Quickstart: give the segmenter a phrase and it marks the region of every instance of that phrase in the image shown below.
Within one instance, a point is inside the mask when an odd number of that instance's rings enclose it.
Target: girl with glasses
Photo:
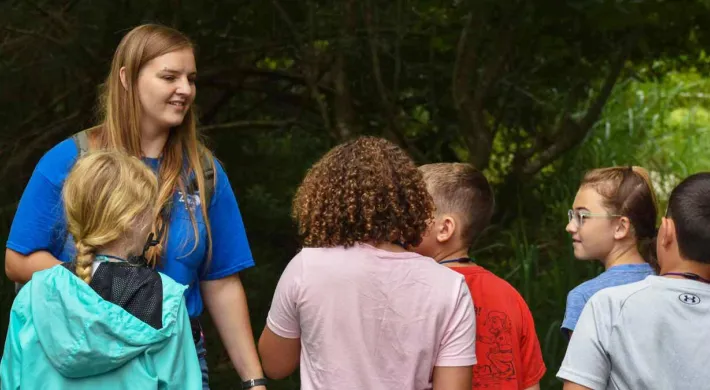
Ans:
[[[568,223],[565,230],[571,235],[575,257],[580,260],[598,260],[604,265],[605,271],[595,278],[585,282],[576,287],[568,293],[565,315],[561,328],[566,335],[571,336],[585,303],[598,291],[605,288],[639,281],[654,273],[656,267],[655,252],[656,221],[658,212],[656,199],[648,173],[644,168],[631,166],[595,169],[586,174],[576,195],[572,209],[568,211]]]

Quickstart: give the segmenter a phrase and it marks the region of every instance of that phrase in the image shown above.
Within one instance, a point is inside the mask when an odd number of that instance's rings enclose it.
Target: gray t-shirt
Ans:
[[[710,371],[707,366],[710,361],[710,285],[699,281],[649,276],[643,281],[605,289],[595,294],[586,304],[578,322],[557,377],[597,390],[612,389],[710,389]]]

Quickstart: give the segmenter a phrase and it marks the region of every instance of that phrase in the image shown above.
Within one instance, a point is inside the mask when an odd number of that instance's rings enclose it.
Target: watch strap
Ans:
[[[250,389],[257,386],[264,386],[268,383],[266,378],[259,378],[257,379],[250,379],[242,382],[242,389]]]

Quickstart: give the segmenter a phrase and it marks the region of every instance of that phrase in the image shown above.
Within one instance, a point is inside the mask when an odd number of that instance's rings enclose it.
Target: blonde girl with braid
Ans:
[[[60,200],[64,179],[79,155],[92,150],[119,150],[140,159],[159,177],[157,200],[153,211],[152,230],[163,234],[156,238],[157,244],[145,254],[146,262],[188,288],[184,294],[203,375],[203,389],[209,389],[205,342],[199,318],[206,307],[236,370],[245,381],[242,387],[254,390],[265,390],[265,381],[253,338],[245,291],[238,273],[253,266],[254,262],[235,195],[225,171],[202,142],[196,125],[197,119],[194,103],[197,91],[197,70],[194,45],[182,32],[162,25],[146,24],[131,29],[118,44],[99,98],[99,122],[92,128],[79,132],[55,146],[45,154],[37,165],[24,191],[12,224],[6,247],[6,274],[15,283],[26,283],[35,272],[72,259],[75,248],[68,236]]]
[[[122,155],[118,153],[97,152],[90,154],[75,165],[65,183],[62,194],[67,222],[67,229],[73,238],[76,250],[75,263],[75,274],[87,283],[91,283],[95,260],[110,260],[127,259],[132,255],[140,254],[150,231],[158,188],[156,177],[150,169],[138,159]]]
[[[137,261],[147,246],[157,243],[150,234],[158,191],[158,182],[152,171],[138,159],[115,151],[91,152],[75,164],[65,182],[62,195],[68,232],[73,236],[76,256],[73,260],[35,273],[29,283],[21,289],[13,304],[5,347],[0,368],[0,387],[4,389],[28,389],[41,388],[64,389],[201,389],[202,376],[194,345],[184,295],[185,286]]]

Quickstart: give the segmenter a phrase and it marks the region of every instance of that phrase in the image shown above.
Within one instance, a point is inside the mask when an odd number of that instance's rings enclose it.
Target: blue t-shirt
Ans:
[[[644,280],[647,276],[655,274],[653,268],[648,264],[626,264],[614,266],[610,268],[593,279],[587,281],[574,288],[568,293],[564,320],[560,329],[566,333],[574,330],[586,302],[597,292],[603,289],[610,287],[628,284]]]
[[[199,281],[220,279],[255,265],[253,259],[236,199],[226,174],[220,164],[215,161],[215,188],[207,211],[212,231],[212,256],[207,272],[203,272],[207,253],[207,234],[202,214],[198,206],[201,199],[195,195],[185,196],[177,190],[174,195],[167,240],[163,257],[157,269],[187,287],[185,294],[189,317],[197,317],[202,313],[203,305],[199,285]],[[73,139],[69,138],[48,151],[37,164],[19,203],[6,246],[11,249],[26,256],[41,249],[47,251],[61,261],[69,261],[73,258],[74,250],[73,242],[66,232],[66,223],[61,196],[62,186],[78,155],[78,150]],[[187,207],[193,207],[199,231],[199,244],[195,247],[194,231]],[[161,160],[145,158],[145,163],[156,171]]]

